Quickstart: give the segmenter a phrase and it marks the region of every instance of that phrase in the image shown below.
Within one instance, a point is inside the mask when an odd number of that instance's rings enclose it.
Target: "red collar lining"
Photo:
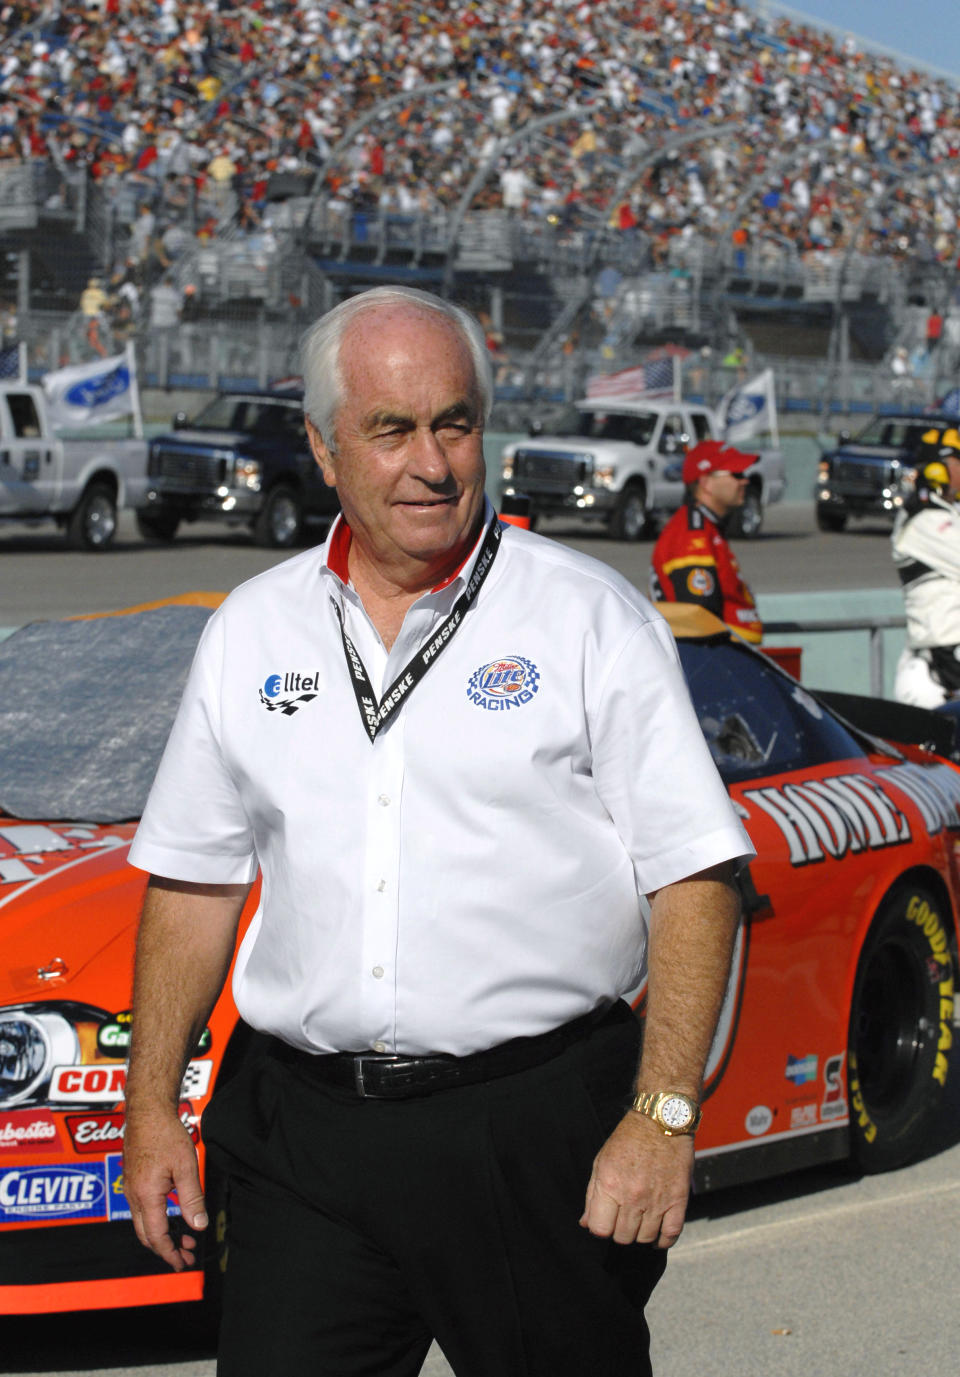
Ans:
[[[342,515],[338,519],[331,535],[327,559],[328,567],[345,585],[349,584],[348,556],[352,541],[352,531]],[[443,581],[430,590],[435,593],[441,591],[451,585],[459,576],[475,551],[476,545],[471,547],[464,559],[455,571]]]

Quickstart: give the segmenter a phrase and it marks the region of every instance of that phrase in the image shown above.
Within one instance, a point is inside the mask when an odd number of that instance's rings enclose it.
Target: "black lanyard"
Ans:
[[[486,531],[476,563],[466,587],[443,624],[424,646],[419,649],[386,691],[378,704],[368,673],[352,641],[345,631],[343,614],[336,598],[331,601],[339,621],[345,657],[364,727],[372,742],[453,638],[468,608],[476,597],[489,572],[498,551],[501,534],[499,518],[495,515]]]

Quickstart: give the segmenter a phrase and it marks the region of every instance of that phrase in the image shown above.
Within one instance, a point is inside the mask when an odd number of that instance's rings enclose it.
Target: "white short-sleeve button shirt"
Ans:
[[[200,883],[240,883],[263,874],[262,900],[235,965],[234,997],[250,1024],[309,1051],[377,1050],[463,1054],[563,1024],[637,985],[647,948],[644,895],[723,860],[753,854],[702,739],[667,625],[637,591],[610,568],[555,543],[507,525],[486,580],[455,634],[373,743],[361,721],[334,603],[379,695],[444,621],[470,575],[481,542],[456,578],[413,604],[389,656],[344,576],[342,521],[321,548],[307,551],[237,588],[208,622],[131,855],[132,864],[159,875]]]

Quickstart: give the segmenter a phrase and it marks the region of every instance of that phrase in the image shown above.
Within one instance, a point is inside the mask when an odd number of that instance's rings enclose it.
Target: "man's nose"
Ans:
[[[412,438],[410,460],[411,473],[423,481],[435,486],[444,485],[451,479],[451,467],[441,438],[429,427],[418,428]]]

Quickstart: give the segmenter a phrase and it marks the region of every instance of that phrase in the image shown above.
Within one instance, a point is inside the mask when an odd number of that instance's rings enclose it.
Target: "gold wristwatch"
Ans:
[[[633,1110],[652,1119],[666,1136],[692,1135],[699,1125],[703,1113],[697,1102],[684,1093],[676,1091],[647,1091],[637,1094],[630,1105]]]

